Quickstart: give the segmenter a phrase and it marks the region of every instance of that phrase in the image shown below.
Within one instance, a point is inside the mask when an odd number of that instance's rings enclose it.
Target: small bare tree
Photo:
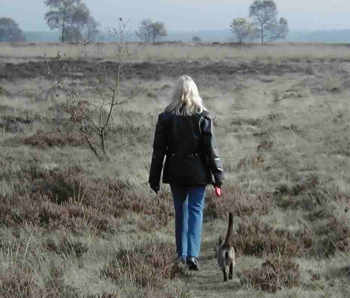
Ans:
[[[99,78],[99,84],[103,86],[103,90],[107,89],[108,95],[103,91],[100,92],[99,102],[93,103],[83,100],[81,96],[76,92],[68,92],[66,110],[70,116],[70,120],[76,126],[91,150],[100,161],[108,160],[109,156],[106,144],[106,138],[112,127],[113,114],[115,107],[126,102],[120,100],[120,82],[123,69],[129,55],[127,40],[127,23],[121,18],[119,18],[117,26],[110,31],[117,41],[117,46],[115,56],[117,61],[112,84],[109,84],[108,75],[111,72],[106,69],[102,70],[103,76]]]

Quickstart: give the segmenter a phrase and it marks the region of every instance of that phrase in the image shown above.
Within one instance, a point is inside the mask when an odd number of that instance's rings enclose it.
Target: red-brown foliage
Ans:
[[[149,193],[145,193],[142,189],[125,182],[108,179],[95,179],[88,176],[79,168],[75,167],[64,170],[45,171],[32,168],[22,172],[21,176],[32,184],[32,189],[26,192],[16,193],[11,196],[3,197],[0,201],[0,224],[7,226],[15,226],[27,223],[51,230],[58,229],[65,229],[76,231],[87,228],[92,228],[98,232],[111,232],[116,229],[117,224],[121,217],[126,216],[132,213],[143,214],[143,225],[145,230],[155,226],[166,226],[171,218],[173,211],[168,193],[161,193],[158,201]]]
[[[118,281],[124,276],[129,280],[133,281],[142,288],[158,288],[162,286],[165,280],[174,278],[176,274],[176,270],[173,262],[175,249],[172,245],[165,243],[155,244],[151,243],[131,250],[123,250],[119,251],[112,262],[105,266],[101,272],[102,276]]]
[[[57,147],[70,146],[80,146],[86,143],[85,142],[81,134],[72,132],[63,133],[61,132],[47,132],[39,131],[32,136],[23,138],[23,144],[34,146],[42,149],[46,149],[50,147],[59,146]]]
[[[262,264],[261,268],[257,268],[250,270],[245,271],[242,273],[241,280],[242,283],[248,283],[252,285],[256,289],[274,293],[279,290],[283,288],[287,288],[298,287],[300,283],[300,276],[299,265],[294,263],[288,258],[278,258],[274,257],[276,258],[271,258]]]
[[[252,195],[245,193],[239,188],[235,186],[223,187],[223,197],[217,198],[213,192],[209,188],[208,191],[209,195],[206,199],[206,215],[215,218],[221,217],[225,217],[230,210],[235,216],[250,216],[254,214],[257,215],[264,215],[268,214],[272,207],[272,195],[268,193],[264,193],[256,195]]]
[[[239,224],[238,228],[233,237],[233,244],[238,254],[243,255],[265,256],[278,254],[279,255],[291,257],[305,255],[312,247],[313,241],[310,233],[306,230],[298,233],[293,233],[283,230],[277,230],[257,220],[250,222],[247,220],[248,223],[243,223]]]
[[[47,250],[53,251],[58,254],[66,256],[71,255],[78,257],[80,257],[88,251],[88,249],[87,245],[79,241],[70,239],[66,236],[68,235],[63,235],[63,236],[58,242],[58,243],[49,238],[45,244]]]
[[[0,296],[6,298],[21,297],[25,298],[40,297],[42,292],[35,282],[33,272],[27,268],[23,268],[19,269],[11,268],[13,269],[9,269],[4,273],[0,275]]]
[[[341,251],[346,253],[350,252],[350,229],[345,223],[346,219],[341,220],[331,216],[324,225],[320,226],[316,231],[317,235],[319,236],[318,245],[315,247],[314,252],[317,256],[324,256],[328,257],[334,255],[336,251]]]

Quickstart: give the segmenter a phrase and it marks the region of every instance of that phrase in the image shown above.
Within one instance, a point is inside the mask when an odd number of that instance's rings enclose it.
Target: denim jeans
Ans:
[[[171,185],[171,189],[173,197],[175,210],[175,228],[176,244],[178,257],[186,258],[187,257],[198,257],[200,252],[201,238],[205,192],[205,186],[185,187],[183,186]]]

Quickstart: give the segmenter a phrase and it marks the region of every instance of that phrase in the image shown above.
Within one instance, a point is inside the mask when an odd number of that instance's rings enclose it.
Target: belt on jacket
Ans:
[[[187,154],[173,153],[168,153],[167,156],[172,157],[178,156],[179,157],[196,157],[200,156],[200,153],[199,152],[196,152]]]

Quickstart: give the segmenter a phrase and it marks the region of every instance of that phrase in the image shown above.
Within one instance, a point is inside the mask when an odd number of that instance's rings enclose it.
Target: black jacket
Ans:
[[[152,188],[159,189],[160,178],[163,165],[164,155],[166,159],[163,172],[163,183],[168,183],[177,185],[190,186],[213,184],[220,186],[223,180],[223,166],[217,150],[212,120],[207,112],[190,116],[178,116],[172,113],[164,112],[159,115],[155,133],[152,159],[149,178],[149,182]]]

